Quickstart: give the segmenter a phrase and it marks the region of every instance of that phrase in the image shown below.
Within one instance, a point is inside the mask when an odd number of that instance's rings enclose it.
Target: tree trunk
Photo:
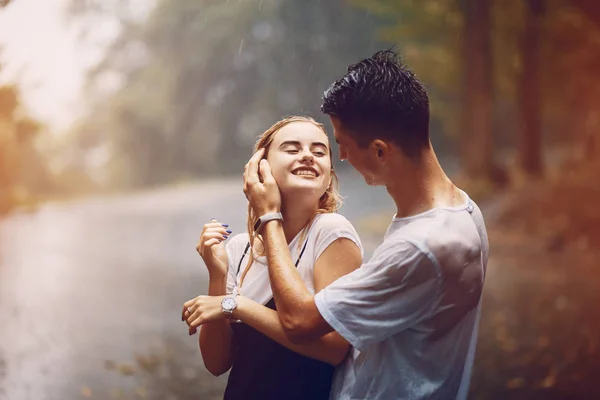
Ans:
[[[570,3],[581,10],[581,12],[585,14],[588,19],[594,23],[600,28],[600,2],[597,0],[571,0]]]
[[[471,178],[491,178],[495,167],[493,154],[492,117],[493,91],[492,72],[491,27],[491,0],[465,0],[465,29],[464,33],[465,43],[465,66],[464,70],[465,100],[463,110],[463,133],[461,142],[463,164],[466,175]]]
[[[544,9],[544,0],[525,0],[525,25],[521,40],[521,50],[522,68],[519,85],[518,100],[519,105],[518,110],[518,136],[517,145],[519,166],[525,174],[531,177],[540,177],[543,172],[542,149],[541,118],[540,112],[541,106],[539,56],[541,47],[539,42],[541,30],[541,21]]]

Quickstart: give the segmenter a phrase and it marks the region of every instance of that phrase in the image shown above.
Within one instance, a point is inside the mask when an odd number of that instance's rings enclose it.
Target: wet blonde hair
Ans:
[[[333,167],[333,156],[331,146],[329,146],[329,153],[331,168],[331,181],[326,191],[320,198],[318,204],[318,208],[304,228],[298,244],[300,248],[306,236],[308,229],[316,215],[324,213],[332,213],[338,211],[342,203],[341,197],[339,193],[339,181]],[[308,122],[319,128],[327,137],[327,133],[323,125],[310,117],[298,116],[289,116],[275,123],[259,137],[254,147],[254,153],[260,149],[266,148],[264,158],[267,158],[268,152],[276,133],[285,126],[295,122]],[[251,266],[256,259],[252,250],[256,248],[255,241],[257,240],[262,244],[263,251],[258,255],[264,255],[264,243],[254,230],[254,225],[258,219],[250,205],[248,207],[247,232],[248,230],[251,251],[248,262],[240,280],[240,289],[244,279]]]

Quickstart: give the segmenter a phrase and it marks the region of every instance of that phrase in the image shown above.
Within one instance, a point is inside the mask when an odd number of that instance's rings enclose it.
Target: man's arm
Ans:
[[[272,310],[245,297],[239,295],[237,308],[233,311],[233,317],[241,320],[283,346],[299,354],[328,363],[334,366],[339,365],[345,358],[349,348],[349,343],[334,332],[320,337],[313,341],[305,341],[301,343],[294,342],[283,327],[281,320],[278,316],[277,311]]]
[[[291,341],[281,323],[277,311],[268,308],[263,305],[243,296],[238,296],[238,304],[231,316],[242,321],[283,346],[299,354],[334,365],[339,365],[347,355],[349,348],[349,343],[336,332],[332,332],[313,341],[308,341],[298,344]],[[215,325],[221,323],[230,330],[228,315],[222,311],[221,302],[225,296],[199,296],[185,303],[184,308],[191,309],[192,313],[185,313],[187,323],[189,327],[190,333],[195,332],[198,327],[202,326],[201,333]],[[222,362],[215,367],[208,369],[217,376],[231,368],[231,353],[226,346],[218,346],[213,351],[219,354]],[[230,338],[228,334],[222,340]]]
[[[268,266],[270,281],[280,320],[290,340],[296,343],[303,341],[313,340],[333,330],[329,324],[323,319],[316,306],[313,296],[307,289],[292,261],[280,221],[273,220],[266,223],[261,229],[268,261]],[[244,178],[244,192],[255,212],[260,215],[279,211],[281,206],[281,198],[278,186],[272,174],[267,160],[263,158],[266,150],[260,149],[251,158],[245,167]],[[259,179],[259,167],[261,177]]]
[[[295,343],[312,340],[333,331],[332,327],[324,320],[316,306],[313,295],[307,289],[292,260],[280,221],[274,220],[266,223],[262,234],[265,245],[265,249],[268,261],[268,271],[274,298],[277,305],[277,311],[283,327],[291,341]]]

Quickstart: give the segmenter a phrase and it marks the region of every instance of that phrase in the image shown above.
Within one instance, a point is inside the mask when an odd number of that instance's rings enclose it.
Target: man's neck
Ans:
[[[465,201],[461,193],[451,181],[441,167],[433,150],[429,149],[423,153],[422,157],[417,161],[402,160],[403,165],[396,169],[404,171],[400,179],[391,169],[386,186],[388,192],[395,202],[397,209],[396,217],[401,218],[419,214],[437,207],[451,207],[460,205]]]
[[[286,239],[289,244],[305,226],[316,211],[317,207],[315,203],[311,202],[313,204],[306,204],[306,201],[302,202],[302,196],[296,196],[295,200],[294,198],[283,199],[281,211],[283,217],[283,221],[282,225]],[[300,197],[301,201],[297,198]]]

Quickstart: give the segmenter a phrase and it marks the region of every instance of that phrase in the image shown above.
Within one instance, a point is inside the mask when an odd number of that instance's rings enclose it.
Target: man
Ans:
[[[256,153],[246,166],[244,191],[255,212],[261,216],[256,226],[264,240],[272,289],[281,322],[289,338],[294,342],[310,341],[335,330],[353,346],[352,351],[337,372],[331,395],[332,399],[437,399],[466,398],[474,355],[483,286],[488,256],[488,240],[482,214],[473,201],[450,181],[439,164],[429,139],[429,102],[425,88],[413,73],[398,61],[397,55],[391,51],[382,51],[348,68],[348,73],[329,88],[324,95],[322,111],[330,117],[342,160],[348,160],[370,186],[385,185],[397,208],[397,212],[386,232],[383,243],[376,249],[371,259],[357,270],[337,280],[314,296],[309,293],[294,266],[281,225],[279,189],[261,152]]]

